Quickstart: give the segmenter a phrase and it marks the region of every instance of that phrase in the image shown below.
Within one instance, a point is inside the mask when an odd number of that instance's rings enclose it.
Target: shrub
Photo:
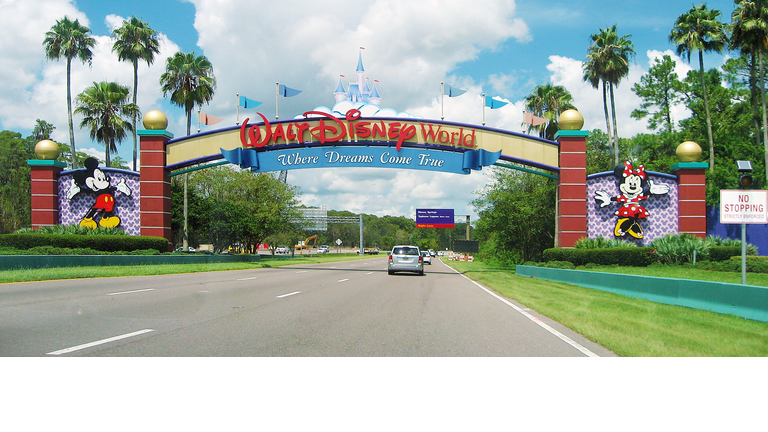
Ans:
[[[709,251],[709,261],[723,261],[728,260],[732,257],[741,257],[741,248],[736,246],[712,246]]]
[[[23,228],[14,232],[17,233],[48,234],[60,234],[83,235],[128,235],[122,228],[116,227],[110,228],[98,227],[94,229],[77,225],[55,225],[53,226],[41,227],[36,229],[30,228]]]
[[[166,252],[168,248],[167,240],[161,237],[118,235],[85,235],[63,234],[50,234],[42,235],[38,233],[15,233],[13,234],[0,235],[0,247],[12,247],[25,250],[43,246],[48,246],[57,248],[76,249],[80,248],[106,252],[154,249],[160,252]]]
[[[606,239],[602,237],[590,238],[583,237],[575,243],[574,248],[579,249],[613,248],[618,247],[628,247],[637,246],[635,243],[626,241],[616,238],[610,239]]]
[[[715,271],[732,272],[741,272],[742,268],[741,259],[739,255],[723,261],[716,262],[714,261],[705,261],[697,264],[696,267],[700,269]],[[768,273],[768,257],[754,256],[747,256],[746,263],[746,268],[747,272],[762,273]]]
[[[733,246],[738,248],[740,255],[741,245],[741,240],[737,239],[723,238],[719,236],[708,236],[707,239],[713,242],[717,246]],[[758,255],[758,249],[754,244],[747,243],[746,247],[747,255]]]
[[[552,248],[544,251],[544,260],[548,262],[555,261],[567,261],[577,266],[582,266],[592,263],[598,265],[646,266],[656,261],[653,249],[649,247],[631,246],[631,247],[611,248],[581,249]]]
[[[685,233],[676,235],[672,234],[667,235],[651,242],[650,246],[655,249],[659,261],[668,264],[679,264],[687,262],[693,262],[694,251],[699,259],[703,260],[709,258],[709,252],[714,243],[711,239],[704,239]]]
[[[575,269],[575,265],[573,263],[566,261],[551,261],[546,263],[544,267],[550,268],[561,269]]]

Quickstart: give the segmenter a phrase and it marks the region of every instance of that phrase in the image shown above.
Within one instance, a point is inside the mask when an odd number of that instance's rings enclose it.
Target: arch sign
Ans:
[[[320,111],[308,111],[299,119],[271,122],[260,112],[261,122],[249,124],[248,119],[240,126],[168,141],[166,148],[166,168],[177,169],[203,162],[221,159],[256,172],[265,172],[312,168],[367,167],[411,169],[467,174],[493,164],[500,159],[521,163],[553,171],[558,171],[558,143],[511,132],[455,123],[435,122],[410,118],[362,118],[360,110],[352,109],[340,117]]]

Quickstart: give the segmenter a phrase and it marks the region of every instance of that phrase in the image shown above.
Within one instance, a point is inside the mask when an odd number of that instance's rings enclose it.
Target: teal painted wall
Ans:
[[[757,321],[768,322],[768,288],[757,286],[679,279],[671,279],[655,277],[536,267],[517,265],[516,275],[565,283],[670,305],[675,305],[733,315]]]

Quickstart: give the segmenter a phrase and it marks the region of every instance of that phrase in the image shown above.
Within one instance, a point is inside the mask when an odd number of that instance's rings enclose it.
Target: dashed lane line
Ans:
[[[139,331],[114,337],[93,342],[80,345],[73,347],[60,350],[48,353],[47,355],[57,355],[65,354],[108,343],[136,336],[154,331],[154,329],[145,329]]]
[[[109,293],[105,295],[110,296],[136,293],[144,292],[153,291],[156,289],[141,289],[143,290],[138,290],[121,292]]]

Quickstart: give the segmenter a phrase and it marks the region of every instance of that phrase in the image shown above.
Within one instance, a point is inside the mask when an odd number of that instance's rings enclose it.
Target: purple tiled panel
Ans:
[[[660,176],[653,172],[646,172],[648,180],[652,180],[656,184],[666,184],[669,188],[669,192],[664,195],[653,195],[641,202],[650,214],[647,218],[639,220],[644,233],[644,239],[636,239],[627,234],[622,239],[633,242],[639,245],[647,246],[654,240],[669,234],[678,234],[678,188],[677,181],[666,175]],[[615,213],[620,207],[620,203],[612,202],[607,206],[601,208],[595,198],[595,192],[599,190],[605,191],[612,196],[619,196],[618,181],[612,172],[591,175],[587,180],[587,232],[588,238],[602,237],[606,239],[616,238],[614,234],[614,229],[618,219]]]
[[[105,168],[101,168],[111,179],[111,185],[116,185],[121,179],[125,179],[126,184],[131,191],[131,195],[127,196],[119,191],[115,191],[115,207],[114,214],[120,218],[120,226],[128,235],[140,235],[140,187],[139,174],[132,171]],[[83,190],[70,200],[65,197],[72,184],[72,170],[61,172],[58,180],[59,190],[59,225],[77,225],[95,203],[97,195]]]

